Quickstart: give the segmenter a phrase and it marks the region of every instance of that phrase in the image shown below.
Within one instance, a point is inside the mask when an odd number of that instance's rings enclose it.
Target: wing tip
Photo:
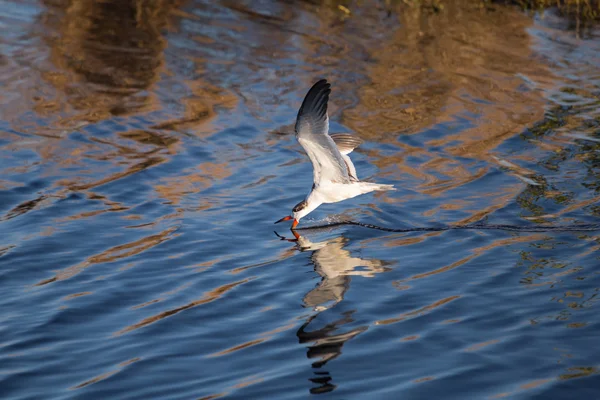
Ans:
[[[321,117],[325,115],[327,111],[327,106],[329,95],[331,92],[331,84],[325,79],[319,79],[309,90],[306,95],[300,109],[299,114],[315,112]]]
[[[331,84],[325,78],[322,78],[315,82],[309,91],[309,93],[312,89],[320,86],[327,87],[329,90],[331,86]]]

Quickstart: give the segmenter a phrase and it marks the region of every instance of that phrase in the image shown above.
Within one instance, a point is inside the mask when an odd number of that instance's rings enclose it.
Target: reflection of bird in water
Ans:
[[[384,261],[376,259],[365,259],[352,256],[351,252],[343,248],[350,242],[347,238],[340,236],[329,240],[313,243],[307,238],[294,231],[295,239],[286,239],[295,242],[299,250],[303,252],[312,251],[310,259],[316,271],[322,278],[319,284],[304,296],[304,302],[305,306],[313,308],[317,311],[322,311],[331,307],[343,300],[343,296],[349,288],[351,276],[373,277],[377,273],[388,271]]]
[[[280,219],[276,223],[293,219],[292,229],[295,229],[301,219],[323,203],[333,203],[352,198],[356,196],[374,191],[394,190],[393,185],[379,184],[359,181],[355,168],[348,154],[363,141],[350,134],[328,135],[329,126],[327,110],[327,105],[330,92],[330,84],[324,79],[315,83],[307,94],[299,110],[295,126],[296,137],[310,159],[313,166],[313,187],[307,198],[293,208],[293,214]]]
[[[310,380],[319,386],[311,388],[310,392],[314,394],[329,392],[336,388],[328,371],[323,370],[327,362],[339,356],[345,343],[368,329],[365,325],[340,332],[340,328],[344,325],[350,324],[354,321],[352,315],[354,311],[344,312],[340,318],[318,329],[309,330],[320,313],[332,307],[343,300],[345,293],[349,289],[352,276],[374,277],[377,273],[389,271],[384,260],[353,257],[350,251],[343,248],[349,243],[349,239],[342,236],[319,242],[313,242],[296,231],[292,231],[295,239],[288,239],[277,234],[281,239],[296,243],[297,248],[302,252],[312,252],[310,259],[316,271],[322,278],[318,285],[304,296],[304,306],[313,308],[317,313],[309,317],[307,321],[300,327],[296,334],[301,344],[308,343],[307,357],[310,359],[319,358],[312,363],[315,375]]]
[[[347,341],[355,337],[368,329],[368,326],[361,326],[346,332],[336,333],[343,325],[353,322],[352,316],[352,312],[347,312],[340,319],[332,323],[329,323],[320,329],[308,331],[308,327],[318,314],[309,318],[299,329],[296,334],[300,344],[309,343],[307,354],[308,359],[319,358],[319,361],[312,362],[312,367],[316,369],[320,369],[324,367],[327,362],[338,357],[342,352],[342,348]],[[310,392],[314,394],[329,392],[335,389],[336,385],[332,383],[332,377],[328,371],[315,371],[316,377],[309,379],[320,386],[311,389]]]
[[[324,242],[312,243],[301,235],[298,243],[302,251],[312,251],[311,260],[315,267],[315,271],[323,278],[318,286],[304,296],[304,304],[319,311],[329,308],[341,301],[350,284],[351,276],[373,277],[377,273],[386,271],[383,261],[376,259],[364,259],[356,257],[352,257],[351,252],[342,248],[350,241],[342,236]],[[324,305],[329,302],[333,302],[328,306]]]

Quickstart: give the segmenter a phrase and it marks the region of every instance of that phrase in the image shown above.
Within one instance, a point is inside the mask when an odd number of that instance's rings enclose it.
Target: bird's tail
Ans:
[[[360,184],[364,191],[364,193],[367,193],[373,191],[381,191],[396,190],[396,189],[393,185],[387,184],[382,184],[367,182],[360,182]]]

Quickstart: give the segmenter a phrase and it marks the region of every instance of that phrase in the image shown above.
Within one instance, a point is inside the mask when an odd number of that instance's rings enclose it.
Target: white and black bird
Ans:
[[[313,166],[313,184],[312,189],[307,197],[293,208],[292,214],[280,219],[276,223],[293,219],[292,230],[296,228],[300,220],[323,203],[333,203],[352,198],[359,195],[375,191],[395,190],[393,185],[364,182],[359,181],[355,168],[348,154],[361,144],[362,140],[356,136],[346,133],[328,135],[329,123],[327,108],[330,91],[330,84],[323,78],[315,83],[308,92],[299,110],[295,126],[296,138],[307,154]]]

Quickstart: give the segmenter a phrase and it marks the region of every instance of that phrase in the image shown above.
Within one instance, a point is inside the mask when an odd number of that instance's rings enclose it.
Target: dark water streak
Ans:
[[[376,225],[352,221],[341,221],[324,225],[320,225],[296,228],[296,230],[311,230],[326,229],[346,225],[351,225],[389,232],[400,232],[404,233],[415,232],[439,232],[451,230],[495,230],[515,232],[573,232],[600,231],[600,224],[592,224],[565,226],[523,226],[496,224],[488,224],[478,223],[466,225],[459,225],[435,227],[424,227],[396,228],[384,227]]]

